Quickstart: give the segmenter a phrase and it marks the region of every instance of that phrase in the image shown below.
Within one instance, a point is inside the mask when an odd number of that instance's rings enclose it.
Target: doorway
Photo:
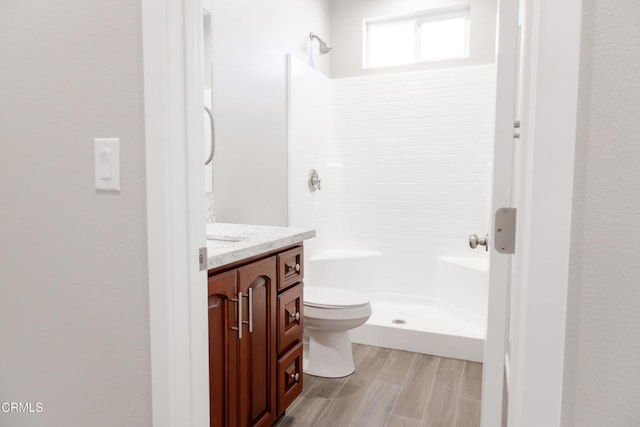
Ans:
[[[154,309],[152,305],[152,349],[154,360],[161,362],[155,366],[168,366],[172,367],[173,372],[177,372],[181,371],[186,372],[186,377],[193,378],[188,390],[200,390],[199,393],[202,394],[202,389],[206,389],[200,381],[200,386],[197,385],[199,380],[192,376],[195,372],[206,372],[206,364],[198,363],[195,366],[185,362],[192,359],[188,357],[185,359],[183,358],[177,359],[166,358],[166,355],[172,353],[167,351],[173,341],[166,337],[165,333],[161,332],[154,337],[153,331],[165,331],[166,329],[167,323],[174,325],[180,323],[179,318],[183,319],[183,325],[184,323],[184,319],[190,319],[189,311],[173,313],[172,317],[165,318],[166,322],[164,323],[154,320]],[[175,425],[207,425],[205,424],[201,424],[206,418],[205,411],[202,410],[207,405],[202,403],[202,400],[194,399],[189,399],[188,396],[191,396],[191,392],[184,394],[183,393],[179,399],[172,393],[165,393],[158,385],[157,393],[154,393],[154,408],[158,406],[156,402],[159,398],[161,403],[164,395],[165,401],[170,403],[169,408],[175,408],[176,399],[181,403],[178,407],[184,409],[174,413],[178,414],[168,418],[167,425],[172,425],[170,420],[179,419],[185,421]],[[197,349],[202,348],[201,343],[206,340],[206,330],[202,330],[203,326],[207,322],[200,322],[196,321],[191,323],[191,325],[185,329],[183,327],[182,332],[176,328],[172,328],[176,334],[176,337],[185,337],[190,336],[194,338],[186,340],[186,347],[190,349],[192,355],[197,353]],[[175,296],[172,291],[168,292],[165,290],[167,289],[171,290],[174,285],[166,281],[167,274],[159,274],[158,277],[150,277],[150,293],[153,295],[165,296],[160,298],[164,301],[165,304]],[[547,30],[555,28],[558,29],[562,27],[564,29],[567,23],[566,19],[562,24],[552,18],[554,6],[548,5],[541,11],[540,8],[536,9],[538,21],[535,26],[548,25]],[[169,10],[160,10],[153,12],[145,8],[142,13],[146,20],[151,18],[160,16],[165,12],[169,15],[174,15],[178,17],[176,22],[180,22],[180,28],[187,21],[187,28],[193,29],[195,26],[192,21],[185,18],[180,11],[168,9]],[[578,22],[577,26],[579,30],[579,14],[576,10],[579,12],[579,4],[572,4],[559,7],[561,10],[555,12],[572,12],[568,14],[568,16]],[[157,222],[151,223],[150,221],[150,243],[156,233],[157,233],[166,237],[166,231],[164,225]],[[576,45],[578,45],[575,39],[575,33],[574,36],[566,46],[560,46],[574,53],[571,59],[576,59],[575,63],[577,64],[577,54],[574,54],[577,50]],[[549,124],[555,119],[557,120],[560,117],[565,117],[573,111],[575,111],[575,105],[572,111],[571,108],[560,115],[553,118],[543,117],[550,122],[541,121],[546,126],[547,130],[554,127]],[[166,374],[165,369],[160,369],[155,371],[154,372],[154,382],[162,382],[162,378],[171,378],[171,376]],[[566,198],[567,186],[559,188],[556,184],[555,189],[549,185],[551,193],[557,191]],[[187,17],[191,16],[196,16],[197,8],[192,5],[189,5],[185,8]],[[537,97],[536,101],[531,109],[533,110],[540,108],[542,101],[549,101],[543,97]],[[568,67],[566,71],[567,76],[575,78],[576,68]],[[148,180],[148,187],[151,189],[156,188],[160,183],[156,180]],[[188,227],[184,218],[179,219],[175,216],[169,220],[171,221],[175,221]],[[153,262],[167,260],[167,255],[161,253],[159,258],[154,259]],[[167,171],[160,170],[162,171],[157,171],[159,176],[166,179],[169,175],[165,173]],[[536,222],[534,220],[537,212],[533,212],[529,219],[529,225]],[[567,102],[570,106],[572,102],[572,93],[567,93]],[[157,68],[166,69],[166,62],[160,61]],[[180,161],[169,153],[165,153],[171,161]],[[521,323],[531,327],[533,318]],[[169,286],[161,287],[153,286],[162,281]],[[565,132],[562,133],[563,136],[571,138],[571,129],[569,129],[569,133]],[[153,41],[149,39],[145,41],[145,46],[153,45]],[[183,254],[191,254],[193,247],[190,249],[185,249]],[[197,118],[201,118],[200,106],[198,106]],[[522,374],[529,372],[526,367],[522,367]],[[532,154],[534,161],[539,153],[538,153],[534,151]],[[540,201],[536,206],[545,206],[544,201]],[[157,82],[159,86],[164,87],[166,82]],[[535,313],[535,310],[531,311],[531,306],[527,313]],[[562,158],[565,162],[564,165],[566,165],[567,158],[566,156]],[[176,33],[172,31],[167,33],[173,36]],[[525,260],[531,258],[531,254],[530,252]],[[544,37],[536,33],[536,38]],[[536,125],[541,123],[536,117]],[[568,160],[569,164],[571,164],[572,158],[571,156]],[[567,154],[570,150],[563,151],[563,154]],[[528,247],[531,249],[531,241],[529,241]],[[558,246],[558,250],[563,250],[563,247]],[[539,77],[534,70],[532,74]],[[199,366],[204,370],[198,371],[198,366]],[[551,34],[562,34],[559,30],[558,32]],[[175,259],[170,258],[171,262],[175,262]],[[162,105],[168,105],[170,102],[166,102]],[[202,152],[201,148],[198,148],[198,152]],[[180,257],[183,259],[187,259],[190,257]],[[549,102],[548,105],[553,105],[553,102]],[[556,347],[561,348],[562,343]],[[190,265],[187,261],[184,265]],[[191,333],[185,333],[191,329]],[[195,280],[197,283],[197,279],[192,278],[191,280]],[[575,132],[575,125],[573,128],[573,132]],[[535,178],[533,188],[535,189]],[[562,125],[566,125],[566,120]],[[539,147],[543,147],[542,142]],[[203,147],[200,143],[198,147]],[[564,216],[562,220],[567,220]],[[189,25],[193,25],[194,27],[189,27]],[[555,140],[553,137],[549,140]],[[566,182],[566,176],[564,181],[561,182]],[[554,183],[558,184],[559,180]],[[561,353],[561,349],[557,350],[562,354]],[[562,88],[560,88],[560,92],[562,92]],[[531,130],[535,127],[531,126]],[[162,207],[162,209],[166,209],[166,207]],[[548,237],[546,233],[544,237]],[[197,308],[197,304],[193,306]],[[523,393],[521,389],[519,393]],[[184,418],[188,415],[188,419]],[[163,116],[162,117],[158,120],[162,120]],[[535,242],[535,239],[530,239]],[[535,244],[533,249],[536,249]],[[156,390],[155,385],[153,390]],[[183,370],[188,367],[186,371]],[[185,174],[189,175],[186,171]],[[556,127],[554,130],[558,130]],[[163,425],[161,423],[157,425]],[[554,238],[551,239],[553,242]],[[184,80],[182,84],[184,85]],[[525,230],[529,228],[528,226]],[[171,381],[166,382],[171,383]]]

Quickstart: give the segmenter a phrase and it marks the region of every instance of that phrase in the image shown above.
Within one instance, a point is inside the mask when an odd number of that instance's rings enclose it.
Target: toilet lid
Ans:
[[[354,291],[343,289],[327,287],[311,286],[304,286],[304,304],[311,307],[328,308],[346,308],[363,306],[369,304],[368,299],[364,295]]]

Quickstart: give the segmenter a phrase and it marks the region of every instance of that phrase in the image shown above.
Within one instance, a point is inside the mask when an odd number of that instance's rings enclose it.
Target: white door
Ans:
[[[484,358],[481,423],[483,427],[494,427],[502,425],[502,408],[504,373],[507,336],[508,300],[511,272],[511,255],[499,253],[494,246],[495,238],[495,214],[499,209],[512,207],[514,143],[513,139],[515,115],[517,100],[518,46],[518,0],[499,1],[497,43],[497,77],[493,188],[492,211],[492,228],[489,232],[490,261],[489,300]]]

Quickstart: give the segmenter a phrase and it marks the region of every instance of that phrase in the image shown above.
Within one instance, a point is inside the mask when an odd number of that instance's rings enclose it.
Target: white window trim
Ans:
[[[378,69],[382,68],[420,64],[466,58],[470,57],[470,24],[471,16],[470,5],[459,7],[433,9],[400,16],[371,18],[363,20],[363,68],[368,69]],[[415,32],[414,39],[415,43],[414,62],[410,63],[378,66],[373,66],[369,65],[369,58],[371,58],[371,45],[369,42],[369,30],[371,25],[391,25],[404,22],[413,22]],[[461,17],[466,18],[465,51],[463,55],[458,55],[426,60],[420,59],[421,51],[421,26],[425,23],[444,21]]]

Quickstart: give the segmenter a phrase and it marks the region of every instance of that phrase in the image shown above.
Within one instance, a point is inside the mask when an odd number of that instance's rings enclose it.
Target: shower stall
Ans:
[[[495,64],[336,79],[332,79],[310,67],[306,61],[290,55],[288,62],[288,116],[289,130],[288,169],[289,225],[294,226],[314,226],[318,236],[304,247],[307,284],[352,289],[368,294],[374,311],[368,323],[352,332],[352,341],[476,361],[481,361],[486,330],[489,258],[485,251],[468,249],[468,235],[489,230],[490,212],[495,94]],[[320,188],[309,183],[311,169],[317,170]]]

